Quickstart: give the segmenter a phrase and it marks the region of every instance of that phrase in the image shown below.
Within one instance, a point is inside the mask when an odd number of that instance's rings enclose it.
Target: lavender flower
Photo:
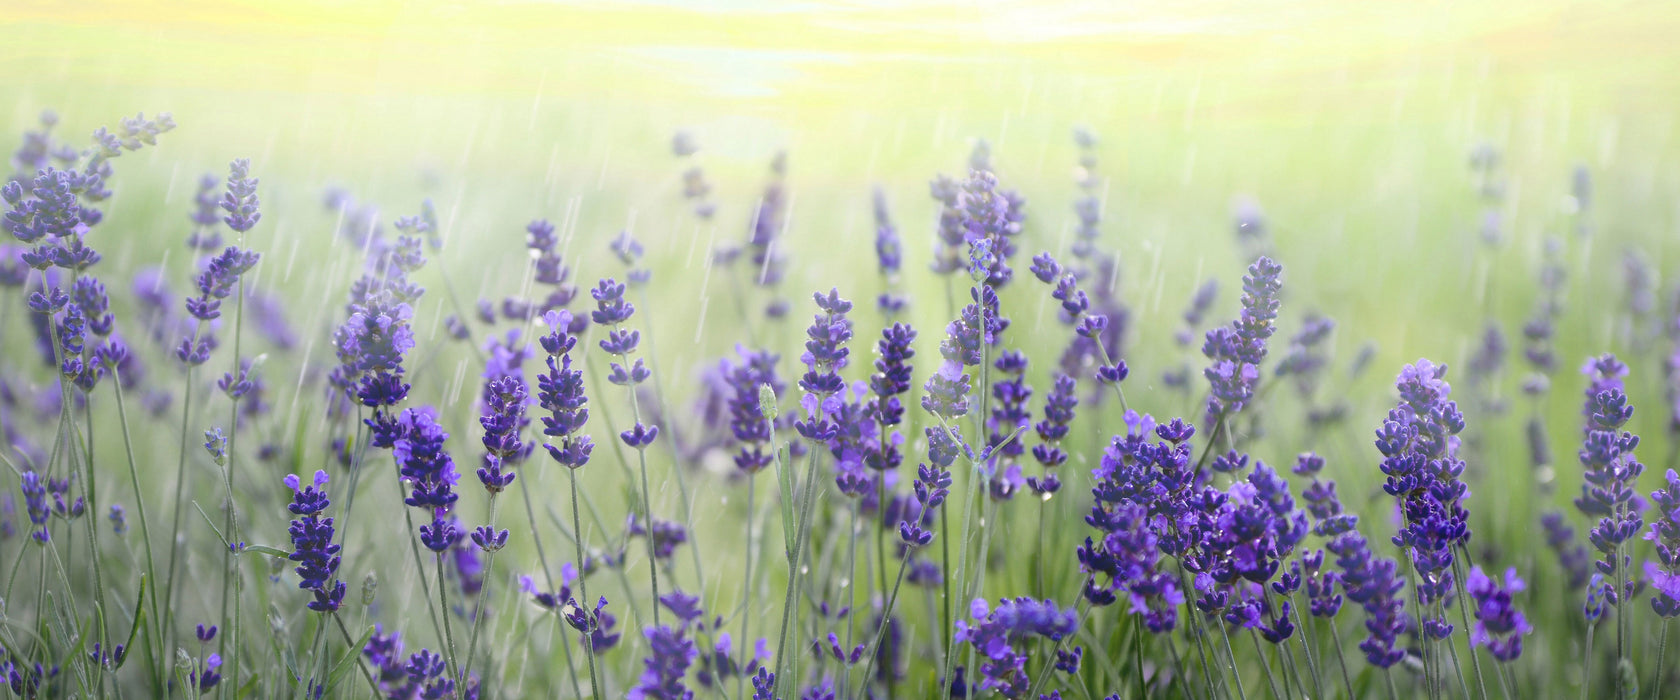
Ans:
[[[775,374],[775,366],[779,358],[772,353],[755,351],[737,346],[738,363],[722,362],[722,372],[729,391],[727,402],[730,431],[739,447],[733,456],[736,467],[750,477],[768,467],[773,461],[772,449],[774,433],[773,419],[763,413],[760,387],[770,386],[772,395],[779,395],[785,388]]]
[[[1657,561],[1646,561],[1645,568],[1646,578],[1656,592],[1651,601],[1653,610],[1665,620],[1680,615],[1680,475],[1671,469],[1665,472],[1665,487],[1654,491],[1651,498],[1660,514],[1654,518],[1644,539],[1653,542],[1657,555]]]
[[[520,440],[520,432],[529,421],[524,415],[528,399],[528,390],[522,378],[514,373],[489,379],[483,387],[483,413],[479,419],[484,431],[482,443],[486,451],[483,462],[477,473],[481,482],[489,493],[495,494],[508,487],[516,477],[510,466],[523,460],[531,448]]]
[[[1624,552],[1622,545],[1643,527],[1642,508],[1633,487],[1645,467],[1632,454],[1639,443],[1639,437],[1622,429],[1632,417],[1633,411],[1622,388],[1622,379],[1628,369],[1611,354],[1590,360],[1583,369],[1589,380],[1586,405],[1586,436],[1579,457],[1585,471],[1581,497],[1574,502],[1584,515],[1599,518],[1588,539],[1603,556],[1597,563],[1597,570],[1627,586],[1610,597],[1609,602],[1620,609],[1622,601],[1631,594],[1633,586],[1625,569],[1631,564],[1631,556]]]
[[[254,227],[261,217],[258,210],[259,202],[256,192],[258,179],[249,177],[249,159],[237,159],[230,164],[230,173],[227,183],[227,189],[220,202],[220,208],[228,214],[222,220],[231,229],[242,234]]]
[[[579,433],[588,419],[587,398],[584,391],[582,370],[573,368],[570,353],[578,339],[569,333],[573,316],[567,310],[549,311],[544,317],[551,331],[539,340],[548,356],[546,360],[547,372],[538,376],[539,406],[550,413],[542,418],[544,436],[558,439],[558,446],[551,441],[544,446],[555,461],[574,470],[587,463],[594,446],[590,437]]]
[[[1466,464],[1457,455],[1464,419],[1455,402],[1447,399],[1452,388],[1443,379],[1447,368],[1422,359],[1402,369],[1396,383],[1401,400],[1376,433],[1376,447],[1385,456],[1379,467],[1387,477],[1383,490],[1397,499],[1406,519],[1393,543],[1407,551],[1418,574],[1418,603],[1425,611],[1424,630],[1432,639],[1442,639],[1452,632],[1442,608],[1453,587],[1454,547],[1463,547],[1469,540],[1468,514],[1461,502],[1470,492],[1460,479]]]
[[[697,645],[688,635],[701,615],[697,605],[698,600],[676,591],[661,597],[659,603],[673,612],[678,618],[677,627],[666,625],[645,628],[644,634],[649,644],[649,656],[643,660],[644,671],[637,683],[627,693],[628,700],[689,700],[694,696],[684,683],[684,677],[699,655]]]
[[[995,175],[985,169],[975,169],[957,195],[956,207],[961,211],[963,238],[969,245],[971,250],[985,250],[985,259],[977,264],[981,271],[975,278],[983,280],[988,287],[1004,287],[1014,275],[1008,264],[1016,249],[1013,239],[1020,234],[1019,202],[1010,194],[997,189],[998,181]]]
[[[206,174],[200,177],[194,199],[195,207],[190,219],[194,226],[187,239],[187,247],[208,253],[222,247],[222,238],[217,229],[222,220],[218,214],[219,202],[216,191],[221,183],[214,175]]]
[[[1486,575],[1478,565],[1471,569],[1466,582],[1466,589],[1475,604],[1475,623],[1471,631],[1471,640],[1474,645],[1487,647],[1496,660],[1503,662],[1515,661],[1522,653],[1522,637],[1533,631],[1523,614],[1515,609],[1511,596],[1526,589],[1523,581],[1512,567],[1505,572],[1503,587]]]
[[[1259,380],[1259,365],[1267,355],[1267,341],[1275,330],[1275,322],[1280,304],[1279,297],[1282,266],[1261,255],[1248,269],[1249,273],[1244,279],[1243,309],[1238,319],[1229,326],[1208,331],[1201,351],[1213,364],[1203,371],[1211,386],[1207,410],[1207,423],[1214,425],[1240,411],[1253,396]]]
[[[1008,698],[1024,697],[1032,681],[1026,671],[1028,652],[1024,644],[1030,637],[1037,636],[1056,642],[1071,636],[1077,631],[1078,621],[1072,609],[1063,610],[1050,600],[1041,601],[1021,597],[1000,600],[996,609],[990,609],[984,599],[977,599],[970,605],[970,614],[975,623],[957,621],[954,642],[968,642],[985,657],[979,668],[979,689],[996,691]]]
[[[302,485],[296,474],[287,476],[283,483],[295,493],[289,509],[296,517],[289,528],[293,551],[288,558],[298,564],[295,570],[300,577],[299,588],[311,592],[314,598],[308,605],[309,609],[324,613],[336,612],[341,604],[346,591],[346,584],[335,579],[340,561],[341,546],[333,543],[334,531],[333,518],[319,515],[331,504],[324,490],[329,476],[323,471],[316,471],[312,485]]]
[[[898,278],[902,263],[902,242],[889,212],[884,191],[877,187],[873,195],[873,209],[876,228],[874,243],[878,269],[882,275],[885,289],[878,298],[877,306],[889,319],[903,312],[909,300],[898,292],[899,282]]]
[[[409,506],[424,509],[432,518],[432,523],[419,527],[422,543],[433,552],[441,553],[448,550],[462,535],[447,517],[459,496],[452,491],[459,478],[452,459],[443,447],[448,435],[437,422],[436,412],[429,407],[405,409],[395,422],[396,435],[389,441],[402,477],[412,490],[404,502]]]
[[[1367,540],[1356,530],[1349,530],[1331,540],[1325,549],[1336,555],[1348,599],[1360,605],[1366,614],[1365,625],[1368,635],[1359,645],[1370,665],[1386,669],[1405,659],[1406,651],[1398,647],[1400,635],[1407,630],[1408,623],[1401,594],[1405,584],[1397,575],[1397,565],[1392,559],[1376,557],[1370,550]]]
[[[993,408],[985,423],[989,431],[987,450],[988,460],[986,467],[989,476],[988,491],[995,500],[1008,500],[1024,484],[1017,458],[1026,451],[1020,440],[1014,438],[1031,423],[1031,414],[1026,405],[1033,391],[1024,378],[1027,362],[1025,355],[1015,351],[1005,351],[995,360],[994,366],[1004,378],[992,384]]]
[[[50,542],[50,532],[47,524],[51,511],[47,502],[48,486],[38,474],[31,470],[23,473],[20,478],[21,488],[25,501],[26,510],[33,529],[31,535],[35,542],[44,545]]]
[[[1566,576],[1569,588],[1579,590],[1587,585],[1592,567],[1592,557],[1585,546],[1576,541],[1576,531],[1566,522],[1563,514],[1559,512],[1549,512],[1542,515],[1541,524],[1546,533],[1547,544],[1557,556]]]
[[[850,302],[839,297],[836,288],[826,295],[814,293],[813,297],[822,314],[816,315],[807,332],[806,351],[800,356],[807,369],[798,382],[806,397],[801,402],[806,412],[804,420],[796,421],[795,426],[800,434],[810,440],[825,443],[839,433],[839,426],[832,419],[840,404],[837,395],[846,387],[838,372],[849,364],[849,349],[845,346],[852,336],[852,323],[846,316],[853,306]]]
[[[1068,452],[1061,448],[1061,443],[1068,435],[1078,402],[1075,392],[1076,384],[1073,378],[1065,374],[1055,373],[1051,392],[1046,396],[1043,419],[1033,426],[1040,442],[1032,451],[1034,457],[1044,470],[1043,477],[1028,477],[1027,482],[1039,494],[1050,494],[1056,492],[1061,485],[1056,470],[1068,460]]]

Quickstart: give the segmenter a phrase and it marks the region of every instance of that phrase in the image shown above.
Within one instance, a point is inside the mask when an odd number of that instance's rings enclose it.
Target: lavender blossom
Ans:
[[[1474,615],[1476,620],[1470,634],[1472,644],[1487,647],[1495,659],[1501,662],[1515,661],[1522,654],[1522,637],[1534,631],[1525,616],[1513,606],[1512,595],[1525,590],[1525,584],[1512,567],[1505,572],[1503,586],[1486,575],[1478,565],[1470,570],[1466,583],[1466,589],[1475,604]]]
[[[1000,600],[996,609],[990,609],[984,599],[976,599],[970,606],[970,614],[975,623],[957,621],[954,642],[968,642],[985,657],[979,668],[979,689],[996,691],[1007,698],[1020,698],[1026,695],[1032,679],[1026,673],[1029,650],[1023,645],[1034,635],[1056,643],[1077,632],[1078,620],[1072,609],[1063,610],[1050,600],[1041,601],[1021,597]]]
[[[1632,594],[1634,585],[1626,568],[1631,565],[1631,557],[1621,546],[1642,528],[1644,521],[1640,512],[1643,506],[1633,488],[1644,467],[1632,453],[1639,443],[1639,437],[1623,429],[1634,413],[1621,385],[1628,368],[1609,354],[1588,361],[1583,371],[1588,377],[1587,399],[1583,412],[1586,416],[1585,441],[1579,457],[1585,471],[1581,497],[1574,504],[1586,516],[1599,518],[1588,539],[1603,556],[1597,563],[1598,572],[1615,579],[1625,588],[1615,591],[1608,601],[1620,610],[1624,600]]]
[[[1452,387],[1443,380],[1447,367],[1423,359],[1402,369],[1396,384],[1401,400],[1376,433],[1376,445],[1384,457],[1379,469],[1387,476],[1383,490],[1397,499],[1406,519],[1394,543],[1409,554],[1418,578],[1418,603],[1425,612],[1424,631],[1431,639],[1444,639],[1453,629],[1446,621],[1443,604],[1448,601],[1454,584],[1454,547],[1462,547],[1469,541],[1468,512],[1461,503],[1470,493],[1460,478],[1466,465],[1458,456],[1459,441],[1457,434],[1464,429],[1464,419],[1455,402],[1447,399]]]
[[[1213,426],[1239,412],[1254,395],[1259,379],[1259,365],[1267,355],[1267,341],[1275,330],[1275,322],[1280,304],[1279,297],[1282,266],[1261,255],[1248,269],[1249,273],[1244,279],[1243,309],[1238,319],[1229,326],[1208,331],[1201,351],[1213,364],[1203,371],[1211,386],[1207,409],[1207,424]]]
[[[1659,515],[1654,518],[1644,539],[1653,542],[1658,561],[1647,561],[1644,568],[1647,580],[1656,591],[1651,601],[1654,612],[1666,620],[1680,615],[1680,475],[1671,469],[1665,472],[1665,487],[1654,491],[1650,499],[1657,507]]]
[[[324,490],[329,476],[323,471],[316,471],[312,485],[302,485],[296,474],[287,476],[283,483],[295,493],[289,509],[296,517],[289,528],[293,549],[289,559],[299,564],[295,570],[300,578],[299,588],[311,592],[314,598],[308,605],[309,609],[323,613],[335,613],[342,603],[346,590],[346,583],[335,579],[340,561],[341,546],[333,543],[334,532],[333,517],[322,518],[321,514],[331,504]]]

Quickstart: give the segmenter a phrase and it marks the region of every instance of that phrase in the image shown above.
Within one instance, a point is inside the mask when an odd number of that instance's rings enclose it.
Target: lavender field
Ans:
[[[1655,3],[1497,3],[1484,7],[1196,3],[1170,8],[944,2],[771,4],[734,0],[687,8],[675,3],[93,3],[60,7],[2,1],[0,229],[0,698],[573,698],[817,700],[876,698],[1663,698],[1679,691],[1680,617],[1680,103],[1677,11]]]

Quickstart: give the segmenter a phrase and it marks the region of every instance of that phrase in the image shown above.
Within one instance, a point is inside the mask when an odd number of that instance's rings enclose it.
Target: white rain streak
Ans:
[[[693,343],[698,344],[702,337],[706,324],[706,317],[710,302],[709,283],[714,264],[715,258],[711,253],[715,241],[716,225],[711,225],[708,230],[706,249],[709,253],[704,256],[702,264],[702,278],[700,288],[700,308],[697,314],[697,319]]]
[[[294,265],[298,257],[298,253],[301,245],[301,237],[293,237],[291,247],[286,261],[283,267],[282,283],[290,281],[291,276]]]
[[[167,188],[164,197],[164,206],[169,207],[174,204],[174,198],[181,168],[181,161],[177,161],[172,165]]]
[[[448,405],[458,405],[460,401],[461,393],[464,383],[466,371],[469,363],[468,358],[464,357],[458,361],[453,378],[449,386],[447,393],[449,397]]]
[[[293,400],[287,416],[284,435],[291,436],[296,434],[299,416],[303,403],[301,398],[308,383],[307,378],[316,338],[315,334],[310,334],[309,338],[305,345],[298,367],[297,377],[293,387]]]
[[[607,171],[613,154],[611,146],[608,145],[601,162],[597,175],[595,186],[595,191],[598,193],[603,190]]]
[[[785,239],[792,222],[797,201],[797,192],[791,187],[788,187],[788,201],[783,216],[782,227],[767,245],[764,262],[759,273],[758,284],[764,285],[768,276],[768,269],[775,257],[777,250],[777,245],[780,241]]]

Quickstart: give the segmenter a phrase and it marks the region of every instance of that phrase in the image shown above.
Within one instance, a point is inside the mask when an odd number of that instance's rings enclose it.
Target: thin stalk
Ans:
[[[1626,658],[1626,627],[1625,620],[1627,591],[1624,583],[1625,565],[1622,552],[1624,546],[1618,542],[1613,551],[1616,589],[1614,598],[1617,652],[1616,679],[1617,697],[1626,696],[1626,689],[1621,671],[1622,665]]]
[[[856,564],[857,534],[859,527],[859,513],[861,506],[860,499],[854,499],[852,503],[845,585],[848,593],[848,607],[856,611]],[[851,649],[856,615],[847,614],[845,649]],[[851,675],[848,668],[842,672],[841,697],[849,697]]]
[[[1308,636],[1313,633],[1313,629],[1306,624],[1306,620],[1301,613],[1301,607],[1295,603],[1295,596],[1292,592],[1290,598],[1292,610],[1296,618],[1296,625],[1300,635],[1300,641],[1313,683],[1313,697],[1321,697],[1323,693],[1323,685],[1322,680],[1313,651],[1313,647],[1318,645],[1316,639],[1309,645]]]
[[[117,369],[112,367],[112,376],[129,473],[145,547],[147,579],[153,583],[148,587],[150,619],[154,621],[159,620],[156,593],[155,561],[145,501],[141,487],[129,428],[120,377]],[[162,643],[155,625],[147,625],[148,650],[154,649],[153,643]],[[161,670],[153,669],[154,692],[161,690],[161,679],[156,674]]]
[[[347,645],[351,648],[356,657],[357,667],[361,674],[365,678],[375,697],[379,696],[381,692],[377,682],[370,673],[361,657],[361,650],[353,648],[356,642],[350,635],[338,612],[334,611],[332,616],[335,623]]]
[[[1662,688],[1665,680],[1666,658],[1666,644],[1670,626],[1669,619],[1665,618],[1660,627],[1658,656],[1653,698],[1663,698]]]
[[[1459,681],[1461,692],[1466,698],[1470,697],[1467,681],[1460,661],[1456,652],[1456,646],[1450,637],[1442,644],[1447,648],[1454,666],[1455,674]],[[1442,614],[1442,619],[1446,619],[1444,610]],[[1483,697],[1486,698],[1485,688],[1483,690]],[[1474,659],[1474,653],[1472,649],[1472,655]]]
[[[1351,686],[1351,680],[1346,663],[1342,646],[1334,619],[1330,619],[1329,624],[1332,640],[1345,689],[1350,700],[1356,697]],[[1392,681],[1390,677],[1390,684],[1392,687]]]
[[[1282,665],[1286,676],[1292,677],[1296,689],[1303,698],[1312,698],[1305,686],[1302,675],[1296,662],[1291,648],[1285,643],[1281,643],[1275,646],[1283,651]]]
[[[160,635],[169,635],[165,650],[175,648],[173,630],[175,577],[181,533],[181,518],[187,486],[185,478],[185,466],[187,459],[188,431],[194,384],[194,366],[189,364],[186,368],[186,373],[182,412],[179,454],[175,485],[176,495],[172,519],[170,553],[166,579],[162,625],[160,629]],[[164,663],[170,663],[167,657]]]
[[[439,552],[435,554],[437,593],[442,620],[450,668],[449,671],[452,677],[460,677],[459,665],[456,661],[457,652],[449,620],[450,614],[447,602],[447,587],[444,575],[443,553]]]
[[[1208,693],[1211,698],[1215,688],[1214,676],[1210,668],[1203,630],[1207,629],[1204,625],[1200,625],[1201,620],[1193,603],[1187,597],[1185,605],[1187,622],[1185,631],[1187,635],[1193,635],[1196,643],[1199,658],[1204,682],[1208,687]],[[1180,589],[1187,594],[1192,590],[1189,579],[1181,563],[1178,569]],[[1229,689],[1225,688],[1224,695],[1229,696]],[[1221,685],[1223,685],[1223,673],[1220,674]]]
[[[1225,625],[1221,621],[1220,626],[1221,634],[1231,667],[1232,672],[1238,691],[1239,698],[1246,700],[1246,694],[1242,680],[1240,670],[1237,668],[1234,654]],[[1273,693],[1275,698],[1277,696],[1274,683]]]
[[[882,621],[866,654],[868,660],[863,677],[863,683],[867,689],[880,651],[880,646],[884,638],[899,591],[907,570],[907,566],[914,553],[907,551],[905,556],[900,559],[900,566],[889,596],[886,600],[882,615]],[[888,678],[894,673],[889,669]]]
[[[591,689],[591,697],[600,698],[599,682],[596,673],[593,646],[593,629],[598,622],[589,611],[592,603],[587,588],[585,549],[582,542],[581,519],[578,504],[578,494],[576,469],[567,469],[570,479],[570,491],[573,515],[574,538],[577,562],[579,587],[582,598],[580,604],[583,608],[591,629],[586,635],[582,643],[585,650]]]
[[[647,551],[651,590],[654,601],[652,606],[654,626],[658,626],[660,616],[659,609],[658,562],[655,556],[654,529],[653,517],[651,513],[651,492],[649,484],[646,454],[646,445],[635,446],[640,470],[643,524],[648,534],[644,537]],[[628,389],[634,424],[641,425],[641,415],[635,389],[632,384]],[[618,355],[628,365],[628,355]],[[620,330],[620,324],[614,324],[614,331]]]
[[[794,616],[794,595],[800,575],[800,562],[809,529],[811,512],[814,508],[815,480],[818,449],[814,447],[809,452],[806,480],[793,550],[789,555],[789,578],[784,601],[784,606],[775,659],[777,667],[776,690],[779,694],[785,678],[785,653],[790,621]]]
[[[439,620],[438,613],[431,605],[431,595],[430,586],[424,573],[424,563],[416,539],[412,534],[417,532],[410,509],[404,506],[403,510],[409,536],[405,538],[408,542],[416,567],[415,579],[420,583],[426,608],[435,634],[441,637],[444,632],[444,626]],[[394,473],[398,477],[393,483],[399,488],[399,503],[403,503],[406,499],[403,492],[400,471]],[[446,616],[448,612],[446,607],[442,612]],[[456,676],[452,671],[451,676]]]
[[[1280,692],[1279,686],[1270,665],[1269,660],[1262,647],[1258,634],[1251,628],[1251,639],[1266,676],[1271,693],[1274,698],[1293,698],[1292,693],[1288,688],[1287,682],[1282,687],[1285,692]]]
[[[747,612],[746,608],[752,597],[753,582],[752,573],[753,554],[756,550],[754,505],[756,474],[748,473],[746,504],[747,522],[745,561],[740,619],[740,638],[738,642],[737,663],[744,664],[749,646],[749,625],[752,615]],[[746,680],[746,673],[738,673],[737,678],[737,700],[743,699]]]
[[[548,591],[558,591],[541,541],[540,530],[535,519],[529,489],[525,487],[527,479],[517,479],[514,485],[520,490],[527,514],[534,543]],[[566,625],[556,608],[553,615],[566,658],[566,666],[575,696],[582,697],[581,687],[573,661]],[[630,588],[626,579],[625,586],[628,607],[634,614],[636,609],[632,601],[628,600]],[[581,547],[582,533],[575,531],[573,539]],[[579,561],[578,574],[580,582],[584,576],[583,562]],[[555,518],[557,526],[559,518]]]
[[[1591,667],[1594,633],[1596,626],[1596,621],[1589,621],[1586,636],[1581,687],[1581,700],[1587,700],[1591,683]]]
[[[468,653],[457,682],[462,688],[466,687],[476,655],[476,646],[484,615],[482,604],[474,607],[469,638]],[[498,550],[492,549],[486,553],[485,574],[485,588],[488,589],[489,583],[494,577],[494,561]],[[497,493],[493,492],[489,494],[489,525],[491,533],[495,534],[497,507]],[[486,592],[481,592],[480,599],[486,598]]]

